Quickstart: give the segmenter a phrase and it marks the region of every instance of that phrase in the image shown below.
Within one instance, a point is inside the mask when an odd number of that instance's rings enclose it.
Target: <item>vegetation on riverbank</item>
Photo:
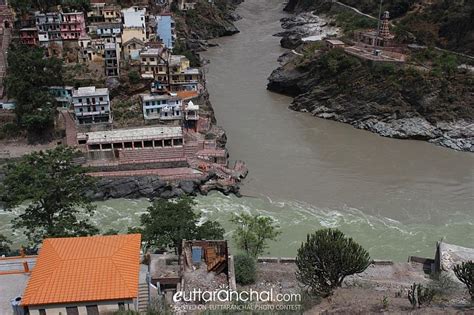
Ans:
[[[474,54],[474,27],[472,22],[474,15],[474,2],[470,1],[435,0],[430,2],[421,0],[385,0],[381,11],[389,11],[393,20],[392,21],[397,30],[396,32],[399,38],[405,38],[416,41],[420,45],[435,46],[470,54]],[[289,0],[286,10],[293,11],[314,11],[318,14],[325,13],[333,15],[350,10],[339,5],[323,0]],[[378,18],[379,12],[379,1],[340,0],[339,2],[353,7],[365,13]]]
[[[16,100],[15,114],[17,118],[16,121],[17,130],[13,125],[3,126],[3,131],[6,135],[10,135],[14,131],[18,132],[22,130],[26,130],[30,139],[35,140],[44,140],[50,137],[48,134],[53,128],[56,105],[56,101],[53,95],[49,91],[49,86],[59,86],[63,84],[62,67],[62,61],[54,57],[48,58],[44,58],[44,48],[31,48],[21,44],[10,46],[8,53],[8,66],[5,82],[8,97]]]

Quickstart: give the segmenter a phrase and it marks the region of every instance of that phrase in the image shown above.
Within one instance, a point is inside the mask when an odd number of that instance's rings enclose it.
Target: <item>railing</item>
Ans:
[[[95,111],[91,112],[82,112],[76,113],[75,112],[76,116],[86,116],[101,115],[101,114],[105,115],[109,115],[111,113],[108,111]]]

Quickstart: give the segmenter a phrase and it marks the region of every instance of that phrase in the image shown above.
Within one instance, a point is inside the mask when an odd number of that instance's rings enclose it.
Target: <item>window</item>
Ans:
[[[121,303],[118,303],[119,310],[125,310],[125,304],[123,302],[119,302]]]
[[[82,99],[80,97],[78,100],[79,103],[82,103]]]
[[[103,97],[99,97],[99,101],[103,102],[101,101],[103,101]]]
[[[39,315],[46,315],[46,310],[44,309],[39,309],[38,312],[39,310]]]
[[[69,315],[79,315],[78,308],[75,306],[71,307],[66,307],[66,314]]]

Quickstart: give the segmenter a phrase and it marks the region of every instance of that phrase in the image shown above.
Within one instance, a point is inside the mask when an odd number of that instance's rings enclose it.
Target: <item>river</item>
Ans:
[[[409,255],[433,257],[436,241],[442,238],[451,243],[474,247],[474,155],[438,147],[425,142],[388,139],[344,124],[312,117],[308,114],[293,112],[287,108],[292,99],[266,91],[267,76],[278,66],[277,57],[285,51],[279,46],[279,38],[271,36],[281,30],[279,19],[284,16],[282,0],[246,0],[236,11],[244,18],[236,23],[242,33],[216,40],[219,46],[209,49],[203,56],[211,61],[206,72],[208,87],[218,122],[227,130],[229,150],[232,158],[245,160],[251,172],[242,187],[243,198],[215,193],[198,199],[198,208],[208,217],[219,220],[230,234],[232,226],[228,223],[231,213],[244,211],[272,216],[282,228],[281,240],[270,244],[269,255],[294,256],[298,247],[308,233],[323,227],[338,227],[368,249],[372,257],[405,261]],[[104,230],[110,227],[125,230],[129,226],[136,224],[148,205],[147,200],[111,200],[99,203],[95,220]],[[0,232],[9,229],[8,223],[12,214],[0,213]]]

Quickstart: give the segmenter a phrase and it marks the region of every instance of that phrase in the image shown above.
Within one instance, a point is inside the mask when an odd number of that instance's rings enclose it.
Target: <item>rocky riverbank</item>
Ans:
[[[367,130],[386,137],[422,140],[456,150],[474,152],[474,102],[472,96],[474,92],[474,79],[473,72],[465,69],[442,65],[442,56],[435,56],[429,63],[431,67],[421,67],[415,62],[404,65],[376,64],[347,55],[342,49],[328,51],[318,40],[327,35],[335,35],[341,32],[330,17],[319,18],[311,12],[303,12],[293,17],[282,19],[282,27],[286,30],[276,35],[283,36],[281,42],[282,46],[293,50],[280,57],[281,66],[269,76],[268,90],[296,97],[289,108],[298,111],[307,112],[317,117],[347,123],[357,128]]]
[[[238,184],[231,185],[221,182],[215,174],[210,174],[201,179],[189,180],[185,180],[174,182],[165,181],[157,176],[131,177],[101,178],[97,184],[97,191],[88,193],[97,201],[120,198],[127,198],[131,199],[138,198],[164,198],[166,199],[178,197],[185,195],[195,196],[199,194],[206,195],[211,191],[219,191],[226,195],[233,194],[240,196]]]

